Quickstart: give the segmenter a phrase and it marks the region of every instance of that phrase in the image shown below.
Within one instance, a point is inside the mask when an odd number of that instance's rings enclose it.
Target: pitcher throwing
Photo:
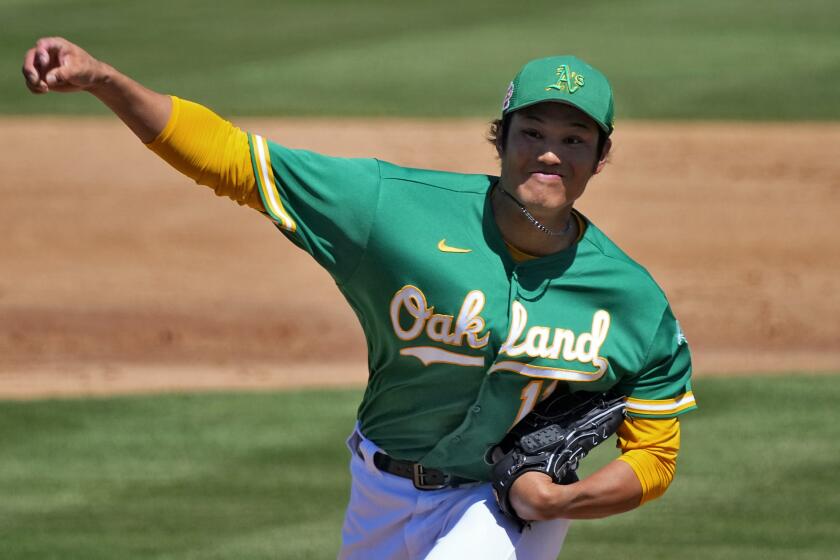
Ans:
[[[500,175],[473,175],[407,168],[374,159],[342,159],[287,147],[241,130],[199,104],[153,92],[63,38],[43,38],[26,54],[22,72],[32,93],[87,91],[105,103],[150,149],[190,178],[263,214],[330,273],[364,328],[369,351],[369,380],[349,442],[352,485],[342,535],[341,559],[553,559],[558,555],[571,519],[603,517],[627,511],[662,494],[673,479],[679,443],[678,416],[694,408],[689,348],[664,295],[651,276],[574,207],[593,177],[604,170],[612,144],[614,94],[604,74],[574,56],[554,56],[527,62],[508,87],[490,134],[501,163]],[[526,440],[522,447],[538,453],[546,439],[597,443],[609,434],[598,427],[616,425],[621,456],[585,479],[574,477],[575,462],[543,469],[499,468],[517,475],[503,489],[505,516],[491,487],[494,453],[512,427],[549,399],[575,395],[574,403],[607,392],[624,398],[623,406],[609,408],[622,416],[596,425],[597,442],[551,426]],[[579,434],[584,424],[568,423]]]

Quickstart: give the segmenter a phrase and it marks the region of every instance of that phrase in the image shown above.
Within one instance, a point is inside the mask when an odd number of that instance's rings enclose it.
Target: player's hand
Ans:
[[[554,483],[550,476],[539,472],[527,472],[518,478],[511,487],[509,499],[511,504],[520,518],[530,521],[536,521],[554,519],[562,516],[562,512],[569,499],[568,486],[559,485]]]
[[[71,92],[88,90],[103,79],[105,65],[78,46],[60,37],[40,38],[33,48],[28,50],[25,56],[22,71],[28,88],[32,93],[41,94],[51,91],[62,92]]]

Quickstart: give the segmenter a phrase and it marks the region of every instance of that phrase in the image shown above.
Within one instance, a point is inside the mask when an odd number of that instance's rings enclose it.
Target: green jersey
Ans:
[[[696,407],[690,385],[691,362],[688,347],[665,297],[650,275],[587,221],[582,239],[560,253],[520,263],[513,261],[496,226],[488,195],[498,177],[403,168],[373,159],[342,159],[283,147],[250,134],[253,165],[264,207],[283,233],[317,260],[331,275],[357,315],[366,336],[370,377],[358,414],[361,431],[392,456],[468,478],[489,480],[489,467],[484,454],[544,396],[562,382],[574,391],[602,391],[612,388],[627,396],[627,412],[634,417],[670,418]]]

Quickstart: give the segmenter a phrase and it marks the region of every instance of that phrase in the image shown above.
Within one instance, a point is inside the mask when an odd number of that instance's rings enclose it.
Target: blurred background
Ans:
[[[840,7],[832,1],[668,1],[512,2],[161,1],[0,0],[0,427],[0,556],[7,558],[334,558],[348,485],[343,437],[350,430],[366,376],[364,340],[355,318],[328,277],[254,212],[217,198],[166,167],[90,95],[29,95],[19,74],[23,56],[39,36],[62,35],[153,89],[203,103],[243,127],[285,144],[342,156],[376,157],[404,165],[493,174],[499,165],[485,135],[513,75],[528,58],[571,52],[605,72],[615,89],[617,122],[611,161],[580,202],[579,208],[655,277],[666,291],[694,352],[699,411],[685,417],[678,477],[665,497],[626,515],[573,525],[562,558],[835,558],[838,543],[840,443],[836,403],[840,395],[840,158]],[[616,455],[608,444],[585,464],[588,472]]]

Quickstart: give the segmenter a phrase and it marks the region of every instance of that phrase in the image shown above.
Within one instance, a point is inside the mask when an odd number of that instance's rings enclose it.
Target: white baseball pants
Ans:
[[[569,521],[564,519],[533,523],[521,533],[517,525],[502,515],[497,506],[489,482],[466,487],[427,491],[416,489],[411,480],[380,471],[373,463],[373,454],[382,450],[356,430],[347,440],[352,456],[350,464],[352,479],[351,494],[342,532],[342,545],[339,560],[462,560],[466,559],[501,560],[556,560],[568,530]]]

